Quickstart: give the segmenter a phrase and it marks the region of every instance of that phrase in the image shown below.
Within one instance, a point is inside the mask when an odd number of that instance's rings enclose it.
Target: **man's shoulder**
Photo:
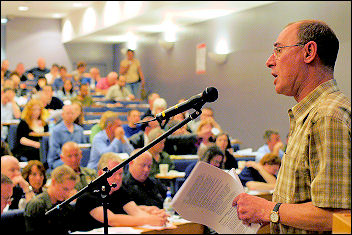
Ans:
[[[97,175],[97,171],[94,169],[86,167],[81,167],[81,172],[85,175],[95,175],[95,176]]]

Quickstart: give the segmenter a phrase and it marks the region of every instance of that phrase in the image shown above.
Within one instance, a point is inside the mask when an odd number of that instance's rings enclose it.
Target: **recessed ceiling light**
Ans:
[[[18,9],[20,11],[27,11],[29,8],[26,6],[19,6]]]
[[[62,16],[63,15],[59,13],[55,13],[51,16],[53,16],[53,18],[61,18]]]
[[[6,18],[1,18],[1,22],[2,24],[6,24],[8,21],[8,19]]]

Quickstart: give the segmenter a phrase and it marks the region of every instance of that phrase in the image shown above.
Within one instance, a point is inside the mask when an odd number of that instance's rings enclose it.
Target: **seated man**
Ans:
[[[62,151],[60,156],[63,163],[73,169],[77,175],[79,179],[76,184],[75,187],[76,190],[79,191],[89,184],[89,183],[97,177],[97,173],[96,170],[85,167],[81,167],[80,165],[82,157],[82,152],[78,144],[74,142],[70,141],[71,142],[66,142],[62,147]]]
[[[98,93],[105,95],[107,94],[109,88],[116,84],[118,79],[118,74],[115,72],[110,72],[105,78],[101,78],[99,82],[97,84],[95,90]]]
[[[148,152],[145,152],[133,160],[129,164],[129,171],[124,178],[123,183],[126,188],[130,194],[134,196],[135,202],[139,205],[156,206],[159,208],[163,208],[163,202],[166,196],[167,187],[163,184],[157,179],[148,177],[149,175],[153,161],[152,155]],[[136,149],[130,154],[132,155],[136,153],[140,149]]]
[[[47,158],[49,169],[53,169],[58,166],[63,164],[62,160],[60,159],[60,155],[61,149],[64,143],[71,141],[78,143],[87,143],[87,138],[85,137],[83,132],[84,130],[82,127],[74,123],[75,117],[74,109],[72,105],[66,105],[63,107],[62,118],[63,120],[56,125],[53,129],[52,133],[49,140],[49,149]]]
[[[8,88],[4,88],[6,89],[1,90],[1,122],[15,119],[19,119],[21,117],[21,113],[20,109],[15,100],[15,93],[14,89]],[[8,131],[8,127],[6,126],[5,125],[1,131],[1,137],[4,141],[7,137]]]
[[[1,173],[1,215],[3,212],[5,207],[9,204],[11,204],[11,199],[13,192],[13,183],[11,179],[7,176]]]
[[[46,104],[45,109],[52,110],[62,109],[64,104],[63,103],[60,99],[54,96],[53,97],[54,93],[52,86],[50,85],[45,85],[42,89],[41,96],[42,96],[46,97],[44,98],[41,97],[41,100],[45,100],[46,102]]]
[[[281,165],[281,159],[276,155],[271,153],[267,153],[269,154],[264,155],[259,162],[250,161],[246,162],[246,167],[242,170],[240,174],[238,175],[244,187],[246,187],[250,190],[273,190],[275,186],[276,182],[276,175],[278,172]]]
[[[126,78],[123,76],[119,76],[117,83],[109,88],[105,97],[108,100],[134,100],[135,98],[135,97],[126,86]]]
[[[164,139],[150,148],[149,151],[151,154],[153,158],[153,162],[150,173],[150,177],[155,177],[155,175],[159,173],[159,165],[162,164],[168,164],[169,166],[168,168],[170,172],[170,170],[174,170],[175,168],[175,164],[170,158],[169,154],[164,151],[165,141],[165,139]],[[150,131],[149,135],[148,136],[150,142],[154,141],[156,139],[166,132],[159,127],[157,127]]]
[[[122,126],[125,132],[126,137],[129,138],[133,135],[142,131],[142,125],[140,124],[134,124],[140,121],[140,111],[136,109],[132,109],[128,111],[127,118],[127,124],[123,124]]]
[[[67,234],[69,230],[73,230],[73,221],[77,219],[73,217],[73,207],[70,205],[65,206],[62,210],[53,212],[48,215],[44,215],[47,211],[56,206],[65,200],[72,196],[73,190],[77,180],[76,174],[70,167],[63,165],[54,169],[51,175],[52,179],[50,184],[47,189],[27,203],[24,214],[27,233],[36,234],[42,234],[51,232],[58,234]]]
[[[146,225],[161,226],[165,225],[167,221],[167,217],[164,211],[155,207],[139,206],[131,199],[131,196],[122,184],[123,168],[121,168],[110,177],[107,179],[110,186],[114,183],[118,186],[112,187],[109,193],[107,213],[108,215],[108,226],[135,226]],[[77,199],[76,206],[76,211],[78,220],[77,229],[80,231],[88,231],[97,228],[103,227],[103,211],[101,195],[97,193],[87,192]],[[103,169],[106,167],[110,170],[122,162],[116,153],[109,152],[102,155],[98,164],[98,175],[100,176],[104,173]]]
[[[91,148],[90,158],[87,166],[88,168],[97,169],[97,165],[100,158],[103,153],[109,152],[122,153],[126,153],[130,154],[134,149],[127,139],[121,126],[121,121],[118,116],[118,113],[112,112],[106,115],[105,124],[105,129],[104,129],[96,134],[93,140]]]
[[[78,95],[71,99],[71,102],[79,101],[82,105],[83,106],[88,107],[86,106],[91,106],[94,102],[92,97],[89,93],[89,84],[81,84],[80,87]]]
[[[10,178],[13,183],[14,186],[13,191],[13,197],[12,195],[13,200],[11,204],[9,205],[9,209],[18,209],[19,203],[22,198],[26,198],[25,199],[26,202],[30,201],[35,195],[33,191],[33,189],[29,184],[23,177],[21,173],[19,162],[14,156],[6,155],[5,156],[1,156],[1,173],[5,175],[9,178]]]
[[[257,150],[257,153],[255,161],[258,162],[259,162],[262,157],[266,154],[269,153],[274,153],[272,154],[279,156],[282,160],[282,158],[284,154],[283,150],[282,150],[284,146],[282,142],[279,134],[278,131],[272,130],[266,130],[263,137],[266,143]]]
[[[158,121],[150,121],[154,118],[152,116],[148,116],[144,118],[143,121],[149,121],[148,123],[144,124],[142,124],[142,128],[141,126],[142,131],[131,136],[129,139],[130,142],[135,149],[138,148],[143,148],[149,142],[148,135],[151,130],[155,128],[159,127],[159,125]]]

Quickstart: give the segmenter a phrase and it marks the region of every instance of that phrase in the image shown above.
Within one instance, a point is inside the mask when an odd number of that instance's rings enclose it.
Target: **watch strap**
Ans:
[[[279,211],[279,207],[280,207],[282,203],[281,204],[280,202],[276,204],[273,209],[273,212],[278,212]]]

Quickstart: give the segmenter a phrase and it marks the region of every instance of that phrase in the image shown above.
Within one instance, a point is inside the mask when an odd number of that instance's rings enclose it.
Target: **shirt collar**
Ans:
[[[298,121],[306,116],[315,106],[314,104],[327,95],[337,91],[339,90],[335,79],[330,79],[330,80],[323,83],[316,88],[310,93],[302,100],[293,107],[292,108],[288,110],[289,115],[294,117]]]

